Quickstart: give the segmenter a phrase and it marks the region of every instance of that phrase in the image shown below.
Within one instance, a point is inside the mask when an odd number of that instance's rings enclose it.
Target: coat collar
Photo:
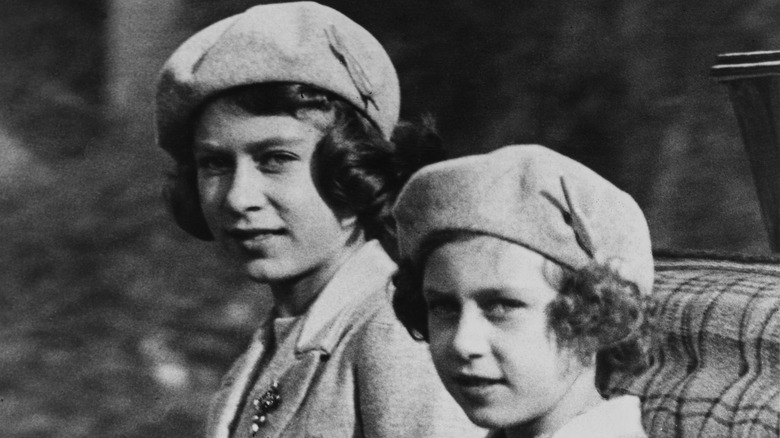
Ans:
[[[607,400],[581,415],[574,418],[553,435],[553,438],[586,438],[591,437],[596,438],[608,436],[632,438],[647,438],[641,423],[641,407],[639,397],[624,395]]]
[[[366,243],[341,266],[306,313],[305,320],[296,345],[296,355],[316,350],[330,354],[345,331],[353,321],[353,312],[367,299],[376,299],[370,292],[381,290],[389,292],[389,279],[396,266],[382,248],[378,241],[373,240]]]
[[[591,438],[612,437],[635,438],[648,438],[642,426],[640,401],[638,397],[625,395],[610,399],[574,418],[558,430],[547,436],[551,438]],[[507,438],[505,430],[496,430],[488,434],[487,438]]]

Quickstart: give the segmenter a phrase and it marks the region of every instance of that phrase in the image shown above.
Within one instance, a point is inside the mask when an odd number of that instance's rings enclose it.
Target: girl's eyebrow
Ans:
[[[509,293],[510,294],[522,295],[526,293],[524,289],[516,288],[505,288],[488,286],[477,290],[472,291],[468,294],[475,299],[490,299],[504,297]],[[433,288],[424,288],[422,292],[425,299],[434,298],[442,299],[451,298],[459,294],[453,291],[443,291]]]
[[[208,141],[195,141],[193,144],[192,150],[194,153],[203,152],[216,152],[222,149],[215,143]]]
[[[272,147],[283,145],[292,147],[296,147],[303,144],[306,140],[302,137],[294,136],[278,136],[264,139],[260,141],[250,143],[244,147],[249,153],[256,153]],[[193,147],[193,152],[220,152],[228,148],[217,142],[206,140],[204,141],[195,141]]]
[[[483,299],[490,299],[494,298],[503,297],[508,294],[522,294],[524,290],[516,288],[509,288],[489,287],[476,291],[475,297]]]
[[[454,293],[449,293],[440,291],[434,288],[424,288],[422,291],[423,298],[426,300],[439,299],[439,300],[444,299],[451,299]]]

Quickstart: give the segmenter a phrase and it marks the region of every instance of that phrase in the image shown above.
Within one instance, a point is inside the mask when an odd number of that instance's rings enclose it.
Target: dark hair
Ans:
[[[391,207],[405,181],[420,167],[445,158],[444,148],[429,117],[419,124],[399,122],[390,141],[385,139],[378,128],[355,107],[332,93],[307,85],[287,83],[264,83],[231,88],[208,99],[193,116],[190,136],[204,108],[217,99],[226,99],[239,109],[254,115],[286,114],[302,120],[311,121],[324,129],[325,133],[315,149],[312,168],[314,183],[326,203],[337,212],[355,214],[368,239],[377,238],[393,257],[396,252],[394,225],[391,214]],[[176,166],[164,189],[165,198],[177,224],[186,231],[203,240],[213,240],[200,207],[197,186],[197,172],[191,150],[174,153]]]
[[[594,262],[578,270],[574,270],[561,266],[562,278],[559,294],[547,307],[548,327],[555,334],[558,345],[572,352],[584,365],[588,365],[594,353],[596,354],[596,387],[604,393],[612,373],[637,374],[650,366],[652,341],[652,299],[641,295],[636,285],[620,277],[608,264]],[[429,340],[427,313],[427,306],[422,293],[425,258],[435,249],[446,241],[456,240],[475,234],[452,231],[436,234],[426,241],[421,250],[421,262],[416,264],[408,260],[401,261],[393,280],[396,290],[393,300],[393,307],[398,318],[416,340],[425,341]]]

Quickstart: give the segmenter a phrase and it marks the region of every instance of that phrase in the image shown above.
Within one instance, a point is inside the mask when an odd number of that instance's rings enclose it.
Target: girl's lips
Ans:
[[[281,228],[273,229],[262,229],[258,228],[254,229],[243,229],[233,228],[225,231],[225,234],[232,239],[241,247],[249,251],[262,251],[264,248],[265,242],[272,238],[286,234],[285,230]]]
[[[470,406],[483,406],[490,403],[503,394],[500,389],[505,380],[501,379],[495,379],[479,376],[461,375],[457,375],[452,378],[453,387],[450,389],[457,400]]]
[[[489,386],[490,385],[499,384],[503,383],[504,379],[486,377],[473,375],[458,374],[454,376],[453,381],[460,386],[467,387],[472,387],[476,388]]]
[[[505,383],[504,379],[493,378],[471,375],[458,374],[451,379],[455,386],[455,391],[462,397],[464,401],[481,405],[490,401],[500,394],[498,391],[501,385]]]
[[[266,236],[277,235],[282,235],[286,231],[282,228],[259,228],[247,229],[233,228],[231,229],[227,229],[225,233],[230,237],[237,240],[252,240]]]

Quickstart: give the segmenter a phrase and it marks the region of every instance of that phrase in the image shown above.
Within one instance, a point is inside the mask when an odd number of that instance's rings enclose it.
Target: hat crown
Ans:
[[[397,122],[400,108],[400,90],[397,75],[389,56],[379,42],[364,28],[334,9],[312,2],[295,2],[256,6],[210,25],[192,36],[173,53],[161,69],[157,88],[156,113],[158,145],[175,155],[175,151],[190,146],[182,143],[191,118],[199,106],[213,95],[233,87],[272,82],[284,82],[305,84],[331,92],[355,106],[389,139]]]
[[[620,273],[629,280],[635,282],[643,293],[650,293],[653,280],[653,262],[649,232],[645,218],[636,202],[628,195],[585,166],[544,147],[536,145],[512,145],[490,153],[454,159],[428,166],[413,176],[399,196],[394,211],[398,224],[399,248],[402,258],[417,260],[422,245],[430,236],[442,231],[463,231],[494,236],[529,248],[552,260],[574,269],[582,268],[594,259],[620,267]]]

